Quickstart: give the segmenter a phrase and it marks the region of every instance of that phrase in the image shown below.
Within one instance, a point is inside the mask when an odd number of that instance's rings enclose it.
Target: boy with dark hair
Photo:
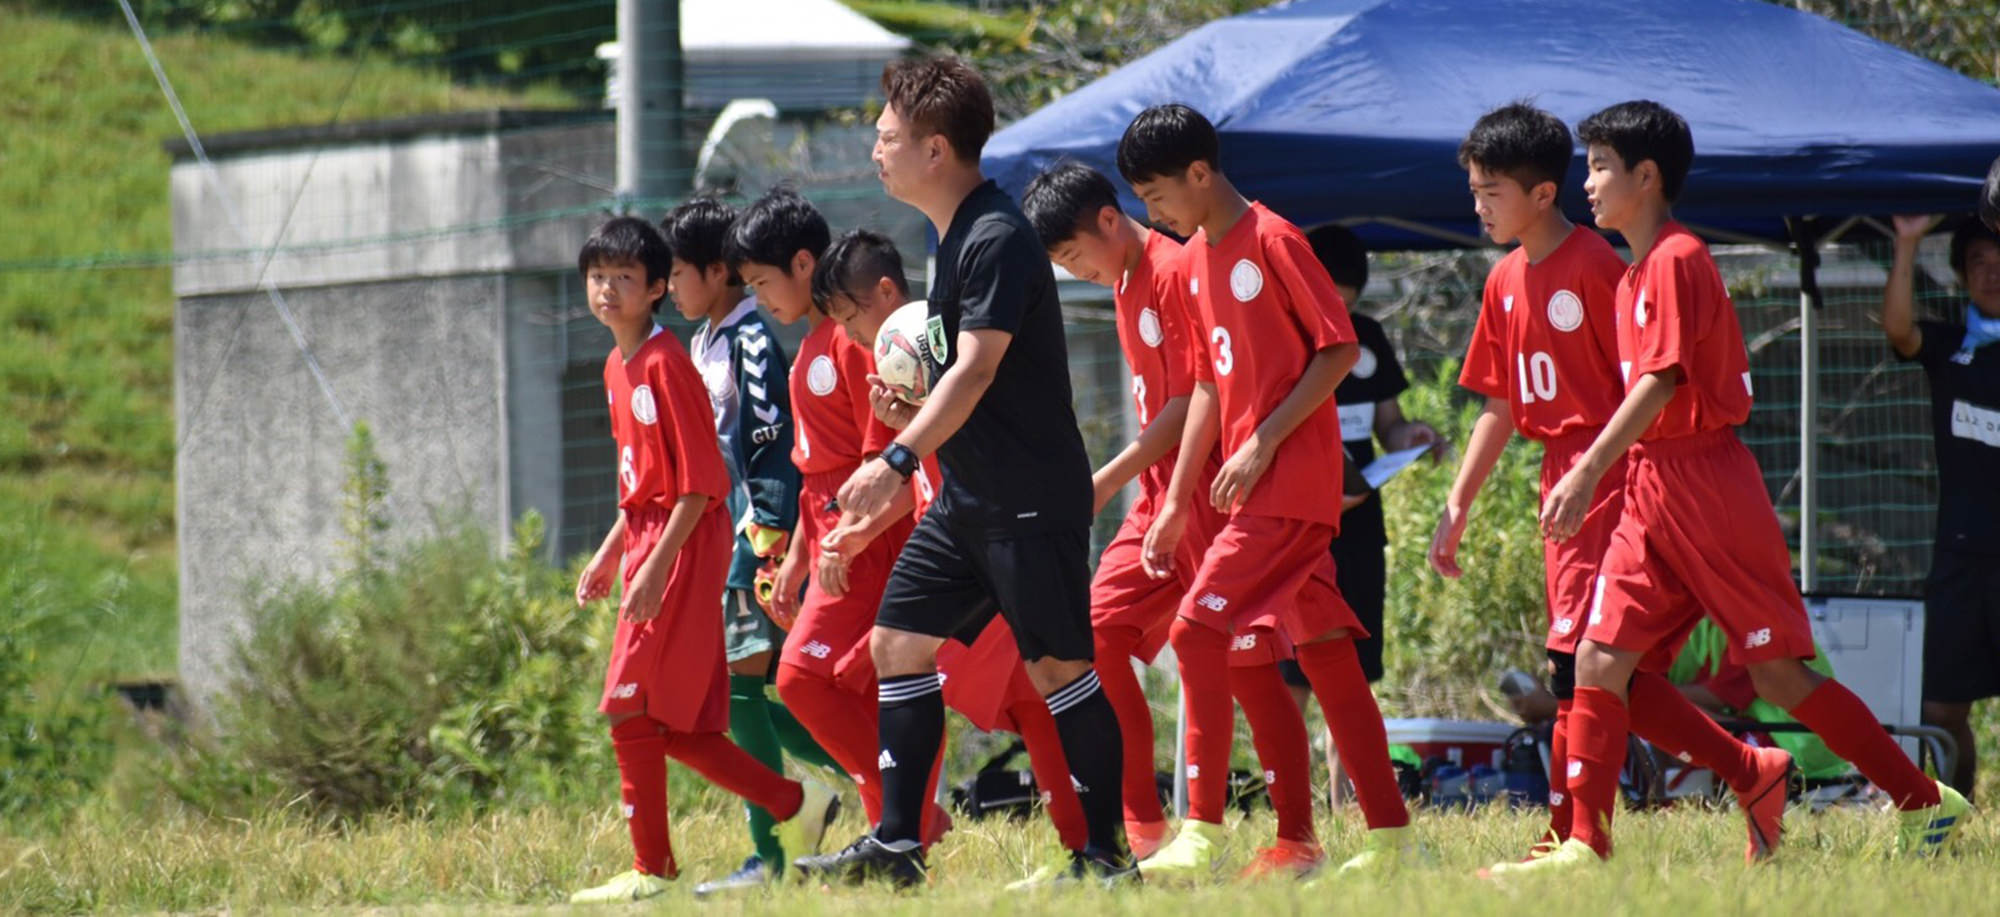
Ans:
[[[1031,228],[1005,193],[979,173],[979,154],[994,125],[991,96],[977,71],[953,57],[892,62],[883,72],[884,106],[873,156],[888,194],[923,211],[939,235],[927,338],[939,370],[936,384],[921,409],[900,401],[879,384],[872,389],[876,414],[901,431],[876,459],[864,463],[838,494],[841,507],[864,516],[879,512],[909,483],[923,457],[936,451],[944,470],[938,504],[920,520],[894,567],[870,642],[879,677],[884,814],[879,828],[840,853],[799,864],[854,880],[877,876],[908,886],[926,878],[919,836],[925,788],[943,736],[943,702],[937,675],[937,650],[946,637],[972,638],[998,613],[1006,615],[1035,686],[1054,716],[1085,813],[1089,842],[1071,857],[1071,877],[1113,880],[1130,872],[1119,831],[1119,724],[1092,671],[1088,605],[1090,470],[1071,404],[1068,358],[1053,273]]]
[[[666,292],[671,256],[659,233],[642,220],[621,216],[598,227],[579,252],[591,312],[612,331],[617,345],[607,356],[604,373],[612,430],[619,449],[619,518],[579,578],[574,594],[580,606],[610,595],[613,579],[623,574],[622,599],[599,711],[607,714],[635,856],[634,869],[571,897],[577,903],[633,900],[660,895],[677,872],[668,827],[666,758],[670,756],[781,820],[777,828],[792,851],[812,851],[837,809],[838,798],[823,784],[789,781],[722,736],[729,710],[721,622],[713,611],[726,579],[730,536],[723,502],[731,484],[714,441],[698,375],[677,341],[654,322],[653,312]]]
[[[737,531],[723,605],[726,657],[730,671],[730,726],[732,738],[769,768],[782,769],[785,752],[820,766],[839,767],[784,707],[768,698],[765,689],[773,669],[773,650],[783,639],[753,596],[759,566],[784,556],[796,509],[798,477],[788,458],[792,436],[786,355],[759,315],[754,298],[742,296],[742,281],[725,253],[735,210],[716,198],[698,196],[674,208],[660,225],[673,257],[667,288],[681,316],[699,324],[687,347],[709,397],[715,433],[732,480],[726,504]],[[752,808],[747,815],[754,853],[734,875],[698,887],[703,894],[762,884],[783,869],[785,855],[772,831],[770,814]]]
[[[1064,849],[1074,853],[1089,843],[1081,803],[1071,782],[1056,723],[1027,675],[1012,633],[1002,618],[996,618],[973,640],[953,639],[939,647],[937,662],[945,704],[983,731],[1007,730],[1022,736],[1036,781]],[[867,354],[881,323],[909,299],[900,256],[886,236],[858,229],[835,241],[813,274],[813,303]],[[855,559],[876,548],[877,522],[845,513],[836,527],[816,541],[820,559],[814,577],[833,588],[852,590]],[[935,458],[925,460],[904,494],[899,494],[881,513],[899,520],[921,518],[933,500],[940,480]],[[1008,888],[1039,884],[1063,870],[1046,868]],[[933,795],[938,772],[934,763],[932,786],[925,794]],[[927,838],[941,831],[926,825]]]
[[[1939,499],[1931,569],[1926,589],[1923,688],[1925,722],[1948,730],[1959,743],[1956,767],[1948,782],[1971,799],[1979,757],[1970,715],[1974,702],[2000,695],[2000,562],[2000,479],[1993,472],[2000,464],[2000,345],[2000,257],[2000,232],[1976,219],[1963,218],[1950,237],[1950,264],[1968,301],[1942,321],[1916,321],[1912,294],[1918,248],[1936,217],[1896,216],[1895,258],[1885,291],[1882,327],[1898,357],[1920,363],[1929,383]]]
[[[1346,308],[1297,228],[1240,194],[1218,167],[1218,134],[1206,118],[1183,104],[1147,108],[1130,124],[1118,146],[1118,166],[1156,223],[1186,235],[1194,307],[1195,385],[1167,498],[1144,541],[1144,562],[1156,577],[1170,577],[1191,517],[1189,501],[1204,498],[1229,518],[1204,555],[1169,637],[1179,658],[1189,718],[1189,766],[1225,769],[1231,722],[1228,655],[1232,642],[1288,640],[1324,709],[1338,751],[1352,778],[1370,832],[1363,851],[1342,865],[1342,872],[1391,869],[1417,850],[1388,753],[1384,723],[1359,664],[1353,641],[1366,633],[1339,593],[1330,545],[1340,525],[1341,493],[1326,482],[1342,480],[1342,456],[1333,390],[1353,365],[1358,350]],[[1190,871],[1212,859],[1219,823],[1191,832],[1185,824],[1179,837],[1151,859],[1168,871]],[[1227,457],[1207,493],[1196,495],[1200,465],[1218,441]]]
[[[1188,277],[1181,244],[1138,223],[1121,210],[1112,181],[1093,169],[1072,162],[1047,169],[1028,183],[1021,205],[1054,262],[1081,280],[1113,288],[1116,330],[1131,377],[1140,436],[1094,474],[1094,507],[1101,511],[1120,489],[1137,477],[1141,493],[1103,554],[1092,582],[1092,620],[1098,676],[1118,713],[1123,740],[1125,829],[1134,854],[1144,862],[1161,848],[1168,827],[1155,789],[1152,713],[1132,668],[1132,658],[1150,663],[1162,647],[1205,550],[1223,520],[1213,508],[1199,503],[1169,578],[1153,578],[1142,563],[1142,544],[1164,497],[1184,427],[1194,371],[1189,329]],[[1266,640],[1263,653],[1232,653],[1229,687],[1251,723],[1279,819],[1279,844],[1259,852],[1248,874],[1315,869],[1325,857],[1312,839],[1307,740],[1296,705],[1287,695]],[[1219,824],[1219,787],[1228,780],[1227,768],[1213,768],[1198,782],[1192,824]],[[1220,459],[1211,451],[1202,471],[1211,481]]]
[[[1559,206],[1560,192],[1575,146],[1562,120],[1523,101],[1491,110],[1477,121],[1459,149],[1482,230],[1498,244],[1519,243],[1490,272],[1459,382],[1487,399],[1430,545],[1430,563],[1444,577],[1460,576],[1457,553],[1474,501],[1515,430],[1544,444],[1541,483],[1543,497],[1580,457],[1616,411],[1622,386],[1616,368],[1615,289],[1626,267],[1603,237],[1567,221]],[[1566,782],[1570,716],[1575,688],[1575,648],[1582,637],[1600,562],[1624,505],[1625,470],[1622,459],[1602,478],[1577,536],[1544,542],[1548,626],[1545,645],[1558,712],[1551,740],[1550,829],[1527,859],[1548,854],[1569,837],[1573,816]],[[1736,740],[1695,707],[1662,674],[1673,659],[1670,646],[1653,655],[1631,683],[1633,729],[1657,746],[1711,768],[1734,789],[1749,824],[1748,859],[1770,856],[1779,841],[1791,761],[1781,749],[1753,749]]]
[[[1575,804],[1571,837],[1546,857],[1507,867],[1509,872],[1572,868],[1595,864],[1612,853],[1610,826],[1629,725],[1628,686],[1648,654],[1675,647],[1705,610],[1731,640],[1731,658],[1746,665],[1759,695],[1785,709],[1886,792],[1903,814],[1896,848],[1906,856],[1938,853],[1971,809],[1957,791],[1924,777],[1851,690],[1805,666],[1815,651],[1803,603],[1791,578],[1791,558],[1767,494],[1758,464],[1733,429],[1747,419],[1752,399],[1746,350],[1733,305],[1705,246],[1671,217],[1693,155],[1692,135],[1681,117],[1653,101],[1614,104],[1582,121],[1577,132],[1588,148],[1586,190],[1597,225],[1623,234],[1635,257],[1616,289],[1616,339],[1625,397],[1593,442],[1549,491],[1540,518],[1545,537],[1566,542],[1582,530],[1600,483],[1622,458],[1626,463],[1625,504],[1599,568],[1593,602],[1577,657],[1577,687],[1570,717],[1568,785]]]
[[[1977,209],[1980,220],[1990,229],[2000,234],[2000,157],[1996,157],[1990,168],[1982,187],[1978,201]]]

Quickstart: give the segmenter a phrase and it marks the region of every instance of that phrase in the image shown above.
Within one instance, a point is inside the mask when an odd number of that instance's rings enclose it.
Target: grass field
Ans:
[[[1055,843],[1047,822],[964,822],[933,851],[933,884],[919,893],[899,897],[881,889],[823,889],[794,884],[755,897],[702,903],[704,913],[868,914],[1037,913],[1084,908],[1095,914],[1491,913],[1681,915],[1715,913],[1978,913],[2000,897],[2000,871],[1991,867],[2000,835],[1993,821],[1975,819],[1957,840],[1955,855],[1929,862],[1891,861],[1881,855],[1892,838],[1893,819],[1874,811],[1792,812],[1788,845],[1774,864],[1748,869],[1741,863],[1742,825],[1733,813],[1688,809],[1623,816],[1617,858],[1587,875],[1492,885],[1471,875],[1479,866],[1517,853],[1544,822],[1541,814],[1493,809],[1474,814],[1423,814],[1417,823],[1435,861],[1382,881],[1241,884],[1222,880],[1190,886],[1019,895],[1003,893],[1003,886],[1046,860]],[[51,911],[483,910],[560,907],[568,892],[628,867],[630,856],[622,822],[609,805],[434,821],[388,817],[339,831],[281,812],[247,821],[177,817],[144,822],[88,817],[60,835],[33,842],[0,838],[0,910]],[[636,907],[673,912],[694,906],[693,884],[731,870],[743,853],[738,809],[704,798],[694,811],[680,811],[673,826],[682,879],[665,897]],[[1361,836],[1357,815],[1321,821],[1321,834],[1336,857],[1355,848]],[[1232,862],[1241,863],[1273,830],[1267,814],[1237,824]],[[843,844],[861,829],[858,820],[845,815],[827,843]]]
[[[168,267],[89,267],[104,257],[155,254],[171,249],[167,156],[159,144],[180,131],[129,31],[108,24],[73,22],[0,1],[0,86],[0,209],[9,224],[0,237],[0,551],[13,563],[36,563],[56,625],[40,663],[65,680],[172,673],[176,657],[172,384],[172,294]],[[200,35],[157,36],[156,47],[197,130],[206,133],[485,107],[567,104],[553,92],[516,95],[454,86],[440,75],[384,63],[264,50]]]

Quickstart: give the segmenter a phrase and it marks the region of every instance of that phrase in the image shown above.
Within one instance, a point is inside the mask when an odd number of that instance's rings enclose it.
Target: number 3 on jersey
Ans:
[[[1531,355],[1517,355],[1517,370],[1519,378],[1519,392],[1523,404],[1533,404],[1539,401],[1553,400],[1557,392],[1556,368],[1552,357],[1546,352],[1536,352]]]
[[[1218,325],[1211,331],[1211,343],[1215,350],[1215,355],[1213,361],[1216,372],[1219,376],[1227,376],[1233,368],[1233,354],[1231,348],[1231,337],[1229,332],[1225,327]]]

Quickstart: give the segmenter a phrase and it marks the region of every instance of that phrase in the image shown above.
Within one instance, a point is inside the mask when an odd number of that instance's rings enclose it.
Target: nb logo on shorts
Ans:
[[[638,683],[627,683],[614,686],[610,694],[613,699],[628,699],[636,696],[638,689]]]
[[[1263,772],[1265,781],[1269,785],[1275,783],[1275,771],[1267,769]]]
[[[802,646],[799,651],[816,659],[825,659],[830,655],[831,647],[817,640],[813,640]]]
[[[1560,635],[1568,635],[1574,628],[1574,620],[1569,618],[1562,618],[1555,621],[1553,627],[1554,632]]]
[[[1744,644],[1746,649],[1752,649],[1767,645],[1772,641],[1772,633],[1770,628],[1762,628],[1747,635]]]
[[[1215,612],[1221,612],[1225,610],[1228,600],[1215,593],[1210,592],[1203,595],[1196,600],[1196,604]]]
[[[627,804],[622,807],[623,818],[630,820],[635,815],[635,806]]]
[[[1255,648],[1258,636],[1254,633],[1246,633],[1234,637],[1230,647],[1230,651],[1247,651]]]
[[[1566,772],[1567,778],[1572,781],[1580,778],[1583,772],[1583,763],[1579,760],[1573,759],[1568,762]]]
[[[1548,801],[1551,806],[1561,806],[1566,798],[1564,793],[1560,792],[1550,792]]]
[[[880,754],[878,761],[878,770],[886,770],[897,766],[897,762],[889,751],[885,749]]]

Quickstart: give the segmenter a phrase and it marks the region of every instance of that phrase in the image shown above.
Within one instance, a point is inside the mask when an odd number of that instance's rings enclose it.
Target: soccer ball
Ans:
[[[874,350],[876,374],[899,399],[913,405],[921,405],[927,397],[938,373],[940,360],[934,351],[928,331],[929,307],[925,301],[915,301],[898,308],[887,318],[876,333]]]

